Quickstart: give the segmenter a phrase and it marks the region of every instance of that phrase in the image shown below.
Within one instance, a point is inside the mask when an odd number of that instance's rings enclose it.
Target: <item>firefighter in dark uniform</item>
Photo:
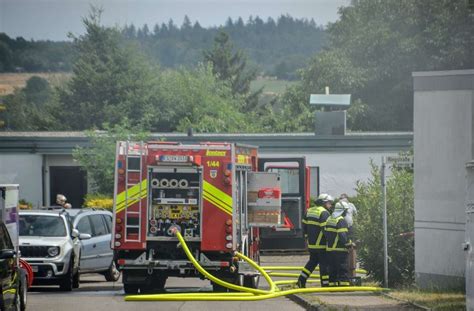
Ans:
[[[325,231],[327,246],[326,250],[329,263],[329,286],[349,286],[350,282],[348,272],[348,249],[353,245],[348,235],[348,225],[345,220],[346,208],[341,211],[335,212],[327,219]]]
[[[320,274],[321,286],[324,287],[329,286],[329,275],[326,251],[326,239],[324,233],[324,229],[326,225],[326,221],[330,215],[332,208],[334,199],[329,194],[321,194],[316,200],[315,205],[307,210],[306,214],[302,222],[303,224],[303,229],[310,254],[310,258],[301,272],[297,282],[298,287],[303,288],[306,286],[306,282],[318,264],[320,267]]]

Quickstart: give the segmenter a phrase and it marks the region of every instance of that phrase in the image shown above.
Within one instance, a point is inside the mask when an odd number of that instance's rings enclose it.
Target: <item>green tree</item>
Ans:
[[[27,80],[25,89],[16,89],[14,93],[6,96],[4,102],[6,109],[5,113],[6,123],[6,128],[13,130],[26,130],[30,131],[43,130],[60,130],[65,128],[65,124],[61,123],[60,119],[58,119],[60,108],[56,94],[51,88],[47,80],[37,76],[34,76]]]
[[[257,97],[261,90],[253,93],[250,92],[250,83],[257,75],[256,70],[249,70],[247,66],[247,60],[241,49],[234,52],[234,48],[228,34],[223,31],[219,31],[214,40],[213,48],[204,52],[204,61],[212,64],[213,73],[220,79],[229,83],[233,96],[242,95],[246,97],[247,106],[243,107],[247,112],[249,108],[255,107]]]
[[[328,48],[323,52],[314,56],[307,69],[303,71],[304,93],[307,97],[311,92],[321,92],[327,84],[334,93],[351,93],[352,97],[365,105],[364,118],[354,116],[351,128],[355,130],[411,130],[413,125],[413,96],[411,75],[413,71],[463,69],[473,68],[474,64],[474,35],[474,17],[468,7],[468,2],[463,0],[420,1],[400,0],[357,0],[339,10],[340,19],[328,26]]]
[[[101,10],[92,9],[91,15],[83,20],[86,31],[84,35],[74,39],[74,46],[78,55],[73,68],[73,75],[66,87],[60,94],[60,101],[64,106],[64,110],[71,129],[82,130],[80,129],[100,128],[105,123],[115,124],[127,119],[135,124],[139,124],[144,127],[149,125],[151,121],[149,112],[156,102],[154,96],[157,76],[149,65],[135,47],[124,42],[119,31],[114,28],[108,28],[100,25]]]
[[[24,89],[24,92],[26,96],[26,100],[30,103],[37,105],[48,101],[52,94],[52,90],[47,80],[43,78],[37,76],[33,76],[27,80],[26,85]]]
[[[4,72],[12,70],[13,60],[12,62],[13,56],[12,52],[7,43],[0,41],[0,72]]]
[[[124,120],[121,124],[117,124],[113,126],[104,123],[104,131],[87,131],[86,134],[90,139],[91,144],[90,147],[78,147],[73,150],[73,158],[81,165],[83,169],[87,171],[88,176],[92,182],[93,188],[92,193],[101,194],[110,197],[113,195],[114,185],[114,169],[116,146],[116,141],[139,141],[146,140],[149,134],[138,128],[131,127],[128,121]]]
[[[389,286],[392,287],[412,284],[414,277],[414,242],[412,237],[405,237],[400,234],[414,231],[414,200],[413,171],[393,168],[391,176],[387,180],[387,213],[388,235],[389,277]],[[383,253],[383,215],[381,200],[381,191],[380,168],[371,162],[372,176],[369,180],[357,183],[356,188],[357,196],[352,200],[359,210],[356,222],[356,234],[359,241],[358,248],[358,257],[362,265],[375,280],[382,282],[384,278]]]
[[[159,86],[160,108],[159,112],[154,119],[156,123],[153,123],[153,129],[160,131],[185,131],[189,128],[193,128],[198,132],[238,132],[251,131],[255,126],[244,114],[238,111],[237,107],[242,106],[243,98],[238,96],[233,96],[230,87],[215,77],[210,66],[201,65],[192,70],[183,69],[163,72],[160,77]]]

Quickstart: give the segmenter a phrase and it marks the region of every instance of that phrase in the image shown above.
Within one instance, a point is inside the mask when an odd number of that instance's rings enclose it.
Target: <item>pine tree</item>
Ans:
[[[226,81],[230,84],[231,89],[234,96],[240,95],[245,97],[245,105],[242,111],[247,111],[256,107],[258,103],[258,95],[261,93],[262,89],[255,92],[250,92],[250,82],[256,78],[256,70],[248,69],[247,64],[247,60],[242,50],[234,51],[233,45],[227,33],[220,31],[214,39],[214,45],[212,49],[204,52],[204,60],[212,64],[213,72],[219,79]]]
[[[100,10],[93,9],[89,17],[83,20],[86,30],[85,34],[74,39],[74,46],[78,55],[74,64],[72,77],[68,82],[65,89],[61,89],[59,100],[64,106],[63,111],[65,123],[72,129],[80,130],[94,128],[102,128],[104,123],[116,124],[128,119],[136,124],[146,126],[150,116],[148,112],[152,110],[151,106],[154,102],[154,87],[155,77],[149,65],[135,47],[125,44],[118,30],[114,28],[107,28],[100,24]]]
[[[250,83],[256,76],[255,72],[250,72],[246,71],[247,61],[241,49],[235,52],[233,46],[227,33],[220,31],[214,39],[214,45],[212,49],[204,52],[204,58],[206,62],[210,62],[213,67],[213,73],[221,79],[229,82],[231,86],[233,94],[248,94],[250,87]]]

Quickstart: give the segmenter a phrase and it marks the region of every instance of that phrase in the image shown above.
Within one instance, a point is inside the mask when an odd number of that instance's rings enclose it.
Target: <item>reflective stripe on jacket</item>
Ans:
[[[327,219],[325,230],[325,234],[327,242],[327,246],[326,251],[343,251],[347,252],[347,246],[352,244],[347,235],[348,231],[348,226],[343,216],[335,217],[332,216]]]
[[[316,250],[326,250],[326,239],[324,235],[324,228],[327,220],[329,216],[329,212],[323,207],[319,206],[315,206],[308,209],[304,218],[302,222],[303,224],[303,230],[308,241],[308,248]]]

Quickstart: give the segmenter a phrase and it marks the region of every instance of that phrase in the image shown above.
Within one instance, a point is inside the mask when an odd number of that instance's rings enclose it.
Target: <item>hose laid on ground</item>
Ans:
[[[307,288],[301,288],[285,290],[281,290],[275,286],[278,284],[286,284],[281,281],[277,282],[273,282],[267,272],[259,266],[251,259],[237,252],[236,255],[240,258],[246,261],[258,271],[266,279],[270,286],[270,291],[262,290],[245,287],[226,282],[219,279],[208,272],[201,266],[193,256],[180,232],[174,229],[174,233],[177,237],[188,258],[199,272],[211,281],[221,286],[234,290],[241,291],[240,293],[185,293],[163,294],[135,295],[130,295],[125,297],[125,301],[255,301],[295,294],[300,293],[342,292],[365,291],[382,291],[386,289],[375,287],[357,287],[353,286],[341,287]]]
[[[293,294],[310,293],[344,292],[367,291],[383,291],[383,288],[371,287],[363,287],[350,286],[346,287],[334,287],[312,288],[300,288],[281,291],[260,295],[250,295],[247,293],[243,293],[240,295],[234,295],[238,293],[222,293],[218,294],[212,293],[191,293],[169,294],[134,295],[125,297],[125,301],[255,301],[279,297]]]
[[[211,281],[219,285],[227,288],[233,290],[243,292],[248,292],[254,294],[267,294],[271,291],[255,289],[241,286],[224,281],[214,276],[205,270],[197,261],[193,256],[186,243],[180,232],[175,228],[173,228],[171,233],[176,235],[179,241],[181,246],[188,258],[193,264],[198,271],[205,277]],[[260,268],[259,272],[265,277],[265,274],[271,280],[264,270]]]
[[[254,268],[260,273],[261,273],[267,282],[270,286],[270,290],[271,292],[274,291],[278,290],[278,289],[276,285],[267,272],[263,269],[256,263],[252,260],[246,256],[238,252],[236,252],[236,256],[246,261]]]
[[[297,282],[297,280],[281,280],[279,281],[274,281],[274,282],[277,286],[280,285],[289,285],[296,284]],[[309,279],[305,282],[308,283],[320,283],[320,280],[313,280]]]
[[[305,267],[301,266],[260,266],[266,271],[272,270],[279,271],[300,271]],[[367,274],[367,271],[363,269],[356,269],[356,273],[363,274]],[[316,267],[315,271],[319,271],[319,267],[320,266]]]
[[[267,272],[269,276],[278,277],[299,277],[300,275],[301,274],[293,273],[285,273],[271,272]],[[311,273],[310,278],[318,278],[321,276],[318,274],[312,274]]]

